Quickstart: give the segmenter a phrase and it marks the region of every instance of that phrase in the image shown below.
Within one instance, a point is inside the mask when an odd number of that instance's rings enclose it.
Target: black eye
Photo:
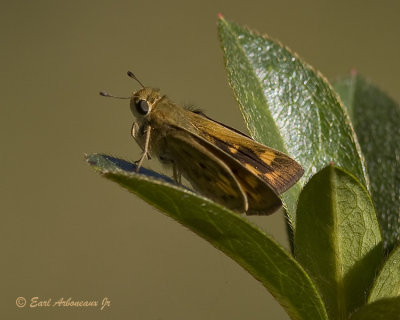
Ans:
[[[139,114],[144,115],[148,114],[149,110],[149,106],[146,100],[139,100],[136,104],[136,108]]]

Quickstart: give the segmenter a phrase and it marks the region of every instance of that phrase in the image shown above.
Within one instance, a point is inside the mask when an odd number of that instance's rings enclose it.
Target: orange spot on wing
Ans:
[[[244,166],[251,172],[256,175],[258,175],[260,172],[255,168],[251,165],[247,163],[245,163]]]
[[[265,152],[260,154],[259,157],[262,161],[268,165],[271,165],[274,160],[275,160],[276,156],[274,152],[270,151],[265,151]]]

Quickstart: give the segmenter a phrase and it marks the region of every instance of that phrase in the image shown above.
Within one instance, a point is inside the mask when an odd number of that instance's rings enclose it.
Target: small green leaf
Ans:
[[[349,314],[366,302],[366,293],[371,287],[382,257],[382,245],[379,227],[372,202],[366,189],[356,178],[340,168],[330,165],[312,177],[300,194],[298,206],[295,236],[295,253],[297,259],[310,275],[319,290],[324,301],[331,319],[346,319]]]
[[[283,200],[291,220],[295,220],[295,211],[296,203],[302,184],[331,161],[353,173],[363,184],[367,182],[362,156],[348,117],[327,80],[317,73],[307,64],[280,44],[267,37],[258,34],[246,28],[239,26],[220,17],[219,24],[219,35],[229,80],[252,137],[258,141],[293,156],[305,169],[303,180],[283,195]]]
[[[395,298],[379,300],[373,303],[366,305],[355,312],[350,318],[350,320],[400,320],[400,297]]]
[[[340,95],[349,112],[364,155],[366,160],[368,173],[370,180],[372,197],[377,211],[385,246],[389,251],[400,242],[400,116],[400,106],[383,92],[354,72],[353,74],[335,83],[335,88]]]
[[[239,215],[189,190],[166,181],[165,177],[153,173],[149,170],[136,173],[135,166],[122,160],[99,154],[87,155],[87,161],[100,173],[105,177],[118,183],[130,191],[134,193],[166,214],[202,237],[233,259],[264,285],[286,310],[292,319],[327,319],[327,315],[322,301],[309,277],[291,255],[272,239]],[[153,236],[149,234],[149,240]]]
[[[369,302],[374,302],[378,300],[383,298],[398,297],[400,296],[400,246],[398,246],[390,255],[380,271],[378,276],[375,281],[374,285],[371,291],[369,298]]]

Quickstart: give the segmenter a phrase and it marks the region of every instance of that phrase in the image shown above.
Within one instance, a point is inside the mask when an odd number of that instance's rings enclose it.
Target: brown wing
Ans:
[[[271,187],[276,193],[280,194],[286,191],[298,181],[304,172],[302,168],[296,161],[285,154],[276,150],[263,145],[255,141],[244,134],[232,129],[199,114],[194,114],[191,123],[191,127],[188,131],[199,136],[212,145],[214,145],[237,160],[250,171],[261,179]]]
[[[185,178],[192,184],[195,189],[206,196],[223,205],[236,211],[245,212],[248,214],[257,214],[261,215],[273,213],[281,206],[281,201],[273,189],[250,170],[245,167],[231,156],[218,148],[198,137],[187,133],[176,130],[173,135],[169,135],[165,142],[167,155],[171,159],[182,173]]]
[[[177,130],[173,134],[168,135],[163,144],[164,148],[160,151],[163,157],[170,159],[177,168],[182,174],[191,184],[195,190],[207,197],[233,210],[240,212],[245,212],[248,208],[247,199],[243,190],[239,183],[228,166],[195,140],[190,134]]]

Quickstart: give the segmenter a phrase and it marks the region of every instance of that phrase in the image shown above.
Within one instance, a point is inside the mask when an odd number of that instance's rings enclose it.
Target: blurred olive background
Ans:
[[[118,186],[98,176],[84,161],[83,153],[104,152],[131,160],[137,160],[141,152],[130,135],[132,118],[127,101],[100,97],[98,91],[104,89],[116,95],[128,96],[139,85],[125,74],[130,69],[147,85],[158,87],[175,100],[184,104],[196,104],[217,120],[245,131],[244,125],[226,79],[217,33],[217,13],[221,12],[226,18],[268,34],[288,46],[331,80],[356,69],[399,101],[400,47],[399,3],[380,1],[229,1],[207,0],[195,2],[181,0],[159,1],[38,1],[2,1],[0,25],[1,45],[1,213],[0,236],[1,262],[0,317],[7,319],[289,319],[284,311],[261,285],[232,261],[203,240]],[[16,308],[16,297],[30,299],[36,296],[42,299],[102,300],[106,296],[112,306],[102,311],[90,308]],[[251,219],[287,247],[283,215]],[[155,161],[147,161],[144,166],[159,169]]]

